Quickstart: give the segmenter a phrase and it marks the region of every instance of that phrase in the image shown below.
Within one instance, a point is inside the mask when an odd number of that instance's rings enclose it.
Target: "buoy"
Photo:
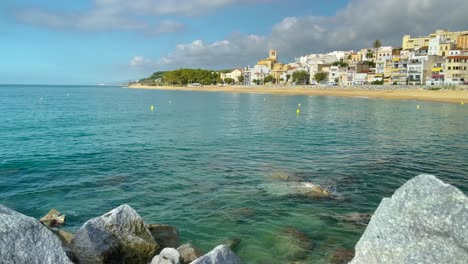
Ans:
[[[171,104],[172,102],[170,99],[169,103]]]
[[[298,105],[298,108],[302,107],[301,106],[300,102]]]
[[[297,109],[296,112],[297,115],[301,114],[300,113],[300,109]]]
[[[461,105],[464,105],[464,102],[462,100]]]
[[[420,109],[420,105],[417,105],[417,109]]]
[[[150,107],[151,112],[152,111],[154,111],[154,106],[152,104]]]
[[[266,101],[266,98],[264,98],[264,101]]]

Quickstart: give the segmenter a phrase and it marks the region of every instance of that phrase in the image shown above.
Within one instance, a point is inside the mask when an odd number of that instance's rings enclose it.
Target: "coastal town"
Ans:
[[[202,78],[191,78],[180,80],[181,73],[174,73],[172,77],[165,76],[166,72],[155,73],[152,78],[141,79],[137,83],[147,85],[178,85],[197,86],[213,84],[252,86],[265,85],[322,85],[343,87],[369,85],[394,85],[445,86],[464,85],[468,84],[468,31],[459,31],[437,30],[427,36],[415,37],[408,35],[403,35],[401,47],[384,46],[380,40],[375,40],[370,47],[364,48],[357,51],[334,51],[324,54],[310,54],[296,58],[294,62],[284,63],[279,62],[279,53],[275,50],[270,50],[267,58],[260,60],[254,65],[220,72],[206,71],[205,75],[212,75]]]
[[[402,36],[402,47],[383,46],[379,40],[375,41],[371,47],[362,49],[358,51],[335,51],[324,54],[312,54],[296,58],[294,62],[286,64],[278,62],[278,53],[274,50],[270,50],[268,58],[258,61],[255,66],[242,69],[236,69],[229,73],[221,75],[222,79],[230,78],[237,82],[245,85],[262,84],[268,82],[280,84],[282,83],[311,84],[325,83],[330,85],[349,86],[372,84],[401,85],[459,85],[468,84],[468,31],[451,32],[446,30],[438,30],[429,35],[422,37]]]

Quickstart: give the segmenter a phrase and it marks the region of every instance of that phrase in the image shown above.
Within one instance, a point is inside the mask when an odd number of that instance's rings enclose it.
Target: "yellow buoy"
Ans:
[[[417,105],[417,109],[420,109],[420,105]]]
[[[464,102],[462,100],[461,105],[464,105]]]
[[[301,114],[300,113],[300,109],[297,109],[296,112],[297,115]]]
[[[154,105],[151,105],[150,108],[151,111],[154,111]]]

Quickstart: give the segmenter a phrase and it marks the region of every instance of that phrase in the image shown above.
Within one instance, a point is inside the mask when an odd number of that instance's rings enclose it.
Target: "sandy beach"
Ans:
[[[162,90],[185,91],[216,92],[247,93],[269,94],[288,95],[301,95],[324,96],[362,97],[388,99],[405,100],[418,100],[457,103],[468,102],[468,90],[441,90],[437,91],[418,89],[381,90],[376,90],[360,89],[355,87],[351,88],[335,87],[326,88],[318,87],[309,88],[297,87],[270,87],[266,86],[262,87],[225,86],[182,87],[166,86],[154,86],[132,85],[128,88]]]

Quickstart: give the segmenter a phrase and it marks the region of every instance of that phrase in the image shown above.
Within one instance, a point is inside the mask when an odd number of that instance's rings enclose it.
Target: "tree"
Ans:
[[[245,79],[243,75],[242,75],[238,77],[238,81],[240,84],[244,84],[244,79]]]
[[[333,66],[348,67],[348,63],[341,61],[336,61],[332,63]]]
[[[381,40],[376,39],[378,40],[375,40],[373,43],[373,47],[375,50],[376,58],[378,54],[378,52],[379,50],[382,45],[383,44],[379,41]]]
[[[228,84],[232,84],[236,81],[234,79],[230,78],[226,78],[225,77],[224,82]]]
[[[323,72],[319,72],[314,75],[314,79],[319,83],[323,81],[327,78],[327,73]]]
[[[369,59],[373,58],[374,57],[374,53],[370,50],[368,50],[366,54],[366,58]]]
[[[287,74],[286,77],[286,82],[288,82],[291,77],[291,74]]]
[[[274,82],[274,77],[270,75],[266,76],[264,79],[264,83],[273,82]]]
[[[295,71],[292,76],[293,80],[293,82],[303,84],[307,84],[309,77],[309,73],[307,71],[303,70],[299,71]]]

